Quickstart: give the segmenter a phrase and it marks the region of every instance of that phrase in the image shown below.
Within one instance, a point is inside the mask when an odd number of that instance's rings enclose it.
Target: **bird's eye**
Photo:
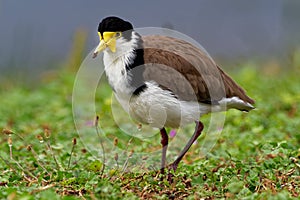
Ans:
[[[119,38],[123,35],[122,34],[121,32],[116,32],[116,33],[115,37],[118,38]]]

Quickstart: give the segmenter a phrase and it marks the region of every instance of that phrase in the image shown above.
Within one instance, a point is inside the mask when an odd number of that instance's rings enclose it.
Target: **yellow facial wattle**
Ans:
[[[119,32],[103,32],[103,37],[99,31],[98,33],[100,41],[100,42],[94,53],[95,54],[102,51],[106,48],[108,47],[113,53],[116,52],[116,41],[120,36],[121,38],[121,33]]]

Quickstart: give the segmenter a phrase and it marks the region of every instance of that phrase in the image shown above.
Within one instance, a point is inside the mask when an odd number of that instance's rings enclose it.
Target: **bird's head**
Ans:
[[[131,36],[133,29],[133,27],[131,23],[127,21],[125,21],[117,17],[111,16],[113,17],[108,17],[103,19],[99,24],[98,29],[98,33],[100,41],[94,52],[93,57],[94,58],[96,57],[98,53],[106,49],[108,47],[110,51],[114,53],[116,52],[116,46],[118,41],[129,41],[131,40]]]

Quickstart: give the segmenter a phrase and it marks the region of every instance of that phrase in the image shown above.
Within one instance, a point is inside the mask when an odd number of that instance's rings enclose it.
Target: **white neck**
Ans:
[[[138,48],[138,44],[140,36],[136,32],[132,31],[131,40],[128,41],[121,37],[116,42],[116,52],[113,53],[109,48],[105,49],[104,52],[103,60],[105,68],[104,69],[111,87],[113,88],[116,94],[131,94],[133,89],[129,84],[130,79],[130,75],[126,72],[126,65],[129,65],[133,63],[135,56],[134,50]]]

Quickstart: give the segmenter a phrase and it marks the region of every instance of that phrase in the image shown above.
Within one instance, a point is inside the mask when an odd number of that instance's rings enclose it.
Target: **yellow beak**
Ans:
[[[100,33],[98,31],[99,39],[100,37],[100,42],[98,46],[96,48],[94,52],[93,57],[94,58],[99,54],[97,53],[101,52],[108,47],[113,53],[116,52],[116,39],[118,39],[114,36],[116,36],[116,32],[104,32],[103,35],[103,39]]]
[[[105,42],[103,41],[105,40],[100,40],[100,42],[98,46],[96,48],[93,54],[93,58],[97,57],[98,53],[101,52],[107,47]]]

